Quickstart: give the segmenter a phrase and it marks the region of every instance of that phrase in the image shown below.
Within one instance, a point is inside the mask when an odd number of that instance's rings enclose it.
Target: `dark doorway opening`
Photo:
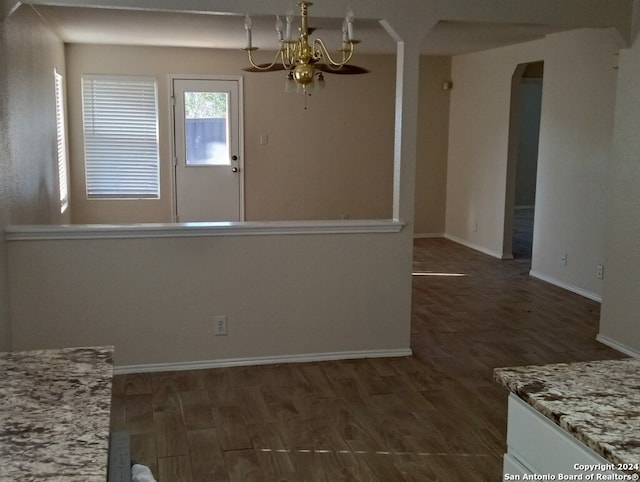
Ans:
[[[531,259],[533,254],[536,187],[542,94],[544,65],[542,61],[518,65],[512,79],[511,119],[510,130],[507,193],[507,202],[505,208],[505,258],[511,257],[519,259]]]

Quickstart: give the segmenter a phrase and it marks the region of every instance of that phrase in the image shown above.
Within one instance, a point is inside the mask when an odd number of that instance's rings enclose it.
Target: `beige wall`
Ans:
[[[47,266],[60,267],[62,261],[69,262],[64,273],[65,285],[79,286],[82,293],[84,280],[95,288],[102,282],[106,283],[109,294],[121,295],[126,306],[132,305],[134,313],[143,313],[145,308],[150,307],[153,311],[153,303],[163,295],[170,295],[171,275],[177,272],[160,263],[151,264],[145,254],[148,248],[150,253],[160,256],[166,255],[170,246],[173,252],[181,253],[175,260],[180,261],[189,261],[186,265],[188,269],[194,269],[201,274],[200,267],[192,260],[187,259],[179,248],[184,247],[198,251],[211,249],[199,244],[185,243],[177,246],[161,243],[155,246],[142,248],[136,243],[127,244],[127,254],[120,259],[133,259],[129,256],[140,254],[149,268],[147,272],[153,282],[154,295],[147,292],[143,298],[144,304],[136,305],[122,287],[127,279],[109,268],[109,261],[116,261],[113,266],[120,266],[120,261],[113,256],[118,256],[123,245],[100,241],[96,243],[76,244],[72,242],[62,247],[56,242],[44,247],[39,243],[24,243],[25,251],[21,248],[14,251],[11,262],[12,286],[25,290],[24,294],[19,291],[15,294],[16,305],[12,310],[21,314],[28,313],[38,317],[32,319],[16,320],[21,341],[20,346],[33,346],[36,342],[45,343],[39,333],[40,329],[56,337],[56,323],[70,340],[78,340],[80,336],[85,340],[94,340],[99,336],[103,339],[109,338],[114,332],[105,333],[104,327],[117,328],[120,322],[117,318],[113,318],[98,326],[99,332],[95,337],[91,331],[92,325],[83,325],[82,316],[87,317],[94,314],[100,315],[100,308],[104,306],[109,308],[109,314],[118,314],[118,305],[112,302],[114,297],[104,298],[96,297],[95,293],[89,298],[93,303],[89,310],[80,298],[68,297],[70,293],[59,293],[51,272],[47,272]],[[339,283],[337,288],[342,288],[351,295],[359,295],[364,291],[354,291],[353,284],[356,280],[363,281],[362,275],[378,275],[378,283],[383,283],[387,277],[390,283],[384,287],[389,297],[388,312],[384,310],[383,314],[393,313],[399,322],[392,326],[401,334],[408,335],[410,279],[408,275],[410,263],[411,242],[409,238],[414,226],[398,235],[381,236],[385,241],[380,243],[377,236],[356,236],[329,242],[327,246],[332,252],[321,251],[323,244],[313,237],[300,241],[296,236],[298,247],[293,247],[279,237],[273,239],[282,242],[282,250],[276,249],[267,238],[257,244],[244,244],[245,239],[238,243],[240,247],[251,249],[250,256],[236,252],[230,245],[224,247],[232,250],[232,261],[240,262],[245,258],[258,262],[256,252],[282,260],[287,269],[276,269],[272,279],[281,281],[267,285],[272,295],[281,287],[287,288],[294,284],[287,276],[294,273],[300,277],[294,280],[300,282],[309,273],[299,273],[299,267],[286,265],[286,257],[291,249],[296,250],[295,260],[305,260],[317,251],[323,252],[323,256],[310,265],[322,274],[319,279],[327,282],[331,277],[326,274],[332,270],[337,274],[349,273],[348,269],[353,267],[359,270],[344,278],[350,285]],[[4,144],[1,154],[2,183],[0,191],[3,223],[14,222],[60,222],[40,215],[30,215],[36,212],[41,213],[47,211],[42,205],[50,204],[47,193],[32,204],[32,191],[23,187],[17,184],[15,188],[3,179],[15,180],[25,173],[31,172],[29,179],[45,180],[42,185],[54,185],[46,180],[50,169],[48,161],[52,154],[47,149],[39,148],[34,158],[41,160],[33,164],[22,159],[31,158],[32,146],[25,144],[19,133],[12,131],[13,127],[25,124],[40,131],[40,127],[45,138],[53,133],[53,129],[37,117],[40,105],[30,101],[29,95],[36,99],[44,92],[40,89],[28,90],[19,85],[20,78],[17,73],[23,69],[38,73],[33,77],[38,79],[42,70],[52,56],[50,50],[59,48],[60,44],[57,39],[49,39],[40,46],[33,35],[41,28],[33,29],[33,22],[29,23],[11,34],[11,46],[17,53],[23,44],[26,50],[18,62],[19,68],[13,70],[16,74],[8,73],[6,68],[0,75],[3,109],[0,113],[0,138]],[[424,22],[427,10],[422,8],[418,1],[407,3],[407,9],[398,9],[387,2],[377,1],[360,4],[369,12],[374,12],[376,18],[391,18],[391,23],[410,40],[403,51],[405,55],[403,67],[408,76],[400,77],[396,112],[400,121],[396,126],[399,140],[396,145],[396,157],[403,160],[402,166],[397,165],[397,187],[396,192],[400,198],[401,214],[405,215],[411,212],[414,201],[411,177],[414,172],[415,151],[414,146],[414,129],[417,119],[412,104],[417,98],[417,89],[414,89],[416,77],[413,66],[417,65],[417,47],[415,40],[418,36],[416,22]],[[522,10],[507,8],[499,2],[486,0],[473,5],[458,3],[442,2],[441,6],[446,18],[503,21],[521,21],[530,20],[528,13],[538,12],[532,17],[543,21],[551,15],[544,9],[531,9],[528,3]],[[560,10],[554,8],[553,16],[578,25],[582,22],[598,24],[607,23],[611,20],[624,28],[629,16],[626,8],[622,7],[613,9],[604,2],[598,2],[597,8],[589,9],[581,9],[577,1],[566,3]],[[635,118],[633,113],[618,114],[618,122],[630,122],[627,138],[622,140],[618,145],[620,152],[633,151],[635,144],[630,140],[635,128]],[[626,101],[633,99],[633,85],[638,76],[636,62],[629,62],[629,77],[626,86],[627,98],[619,107],[620,112],[624,112],[625,106],[634,104]],[[170,331],[170,336],[158,335],[164,342],[168,341],[171,348],[178,341],[183,355],[187,350],[188,341],[178,338],[189,330],[178,331]],[[622,321],[616,328],[608,331],[622,339],[629,334],[632,338],[637,331],[629,323]],[[149,356],[147,361],[156,360],[161,352],[168,357],[174,359],[174,355],[167,351],[167,346],[155,345],[148,347]],[[140,353],[134,354],[140,347],[141,340],[132,339],[123,341],[132,360],[137,360]],[[58,305],[52,305],[53,297],[48,295],[43,282],[50,283],[61,297]],[[635,201],[633,195],[627,190],[623,201],[618,206],[617,215],[621,218],[628,201]],[[249,5],[267,13],[273,2],[244,2]],[[196,341],[197,356],[210,356],[210,347],[204,347],[203,342]],[[354,257],[354,263],[341,266],[340,261],[349,256],[356,254],[363,249],[365,258]],[[390,326],[383,321],[383,326],[376,323],[376,335],[387,336]],[[82,267],[76,272],[73,268],[77,259],[83,262],[90,268],[101,267],[93,273]],[[614,288],[633,281],[632,273],[625,271],[618,285],[614,284]],[[204,295],[199,289],[195,297],[200,301],[202,309],[193,319],[210,307],[207,303],[201,301]],[[288,312],[291,318],[286,321],[286,327],[294,327],[293,319],[300,315],[295,309]],[[25,293],[33,295],[37,301],[43,293],[42,303],[32,303],[33,307],[28,307],[29,300]],[[631,169],[629,163],[622,163],[618,175],[625,175]],[[344,296],[336,298],[345,304],[342,312],[349,315],[351,310]],[[34,276],[40,273],[45,277],[41,284],[37,278],[30,278],[28,270],[34,268]],[[5,287],[0,279],[0,302],[7,299]],[[239,268],[235,264],[222,274],[222,279],[227,275],[231,276]],[[58,312],[56,308],[63,308],[81,319],[65,319],[65,310]],[[363,293],[374,294],[382,292],[368,284]],[[629,320],[633,317],[634,307],[632,303],[629,310],[621,314]],[[83,307],[87,308],[83,314],[73,307],[79,298]],[[479,96],[471,96],[469,105],[472,113]],[[323,292],[335,296],[334,287],[328,284]],[[369,326],[362,322],[362,318],[357,318],[356,325],[360,330]],[[134,326],[130,326],[127,335],[140,334]],[[139,282],[146,282],[139,272],[132,278]],[[21,100],[8,106],[9,95]],[[7,43],[5,38],[9,29],[3,24],[3,43]],[[188,275],[180,269],[178,279],[185,280]],[[618,263],[627,258],[628,252],[623,252],[618,259]],[[356,302],[361,310],[366,310],[366,306],[356,298]],[[6,332],[9,324],[3,321],[0,329]],[[456,139],[462,143],[466,142],[468,138],[461,135]],[[96,280],[92,278],[104,274],[109,274],[107,278]],[[216,258],[207,257],[208,269]],[[30,284],[35,279],[38,290],[32,290]],[[55,319],[50,323],[47,317],[51,313],[55,313]],[[623,220],[615,222],[622,233]],[[195,321],[186,326],[193,329],[199,323]],[[387,265],[383,258],[389,257],[393,266]],[[133,270],[125,266],[124,274],[128,275]],[[13,212],[21,212],[25,216],[13,217]],[[269,344],[271,348],[281,349],[282,345]],[[230,7],[218,2],[222,11]],[[19,144],[20,150],[12,150],[15,142]],[[146,59],[138,58],[137,63],[143,64]],[[270,327],[278,327],[278,318]],[[611,243],[610,251],[616,249],[615,243]],[[371,240],[375,249],[368,249]],[[70,254],[77,247],[77,256]],[[39,262],[36,266],[32,260],[35,257]],[[254,296],[259,296],[258,290],[253,290]],[[74,328],[81,330],[82,335],[77,334]],[[3,62],[7,49],[3,49]],[[466,132],[474,137],[473,130]],[[211,8],[211,2],[207,2],[207,8]],[[616,276],[607,270],[608,276]],[[454,86],[459,86],[454,77]],[[327,262],[328,257],[336,261]],[[526,58],[521,61],[528,61],[533,59]],[[53,87],[49,93],[53,97]],[[203,64],[202,69],[210,68]],[[521,59],[518,54],[514,59]],[[407,340],[403,337],[402,344]],[[246,266],[241,272],[246,272]],[[496,86],[500,87],[501,80]],[[615,192],[615,185],[611,192]],[[55,253],[59,249],[59,256]],[[37,168],[30,171],[33,166]],[[471,168],[470,173],[475,174]],[[270,265],[275,268],[280,266]]]
[[[73,194],[73,223],[171,222],[171,160],[169,102],[169,74],[216,75],[244,75],[244,91],[245,160],[244,164],[246,220],[280,220],[362,218],[391,218],[392,211],[395,75],[395,58],[391,56],[358,55],[355,63],[370,70],[370,74],[359,76],[326,75],[326,89],[308,98],[306,111],[303,97],[284,93],[284,72],[256,74],[242,71],[248,64],[244,52],[204,49],[79,45],[67,45],[68,82]],[[86,200],[84,177],[80,78],[85,73],[154,75],[158,79],[161,174],[161,199],[140,201]],[[269,145],[259,145],[259,137],[264,134],[268,135]]]
[[[511,79],[517,64],[545,60],[544,73],[532,271],[537,276],[595,298],[601,295],[602,282],[596,278],[596,265],[604,262],[606,183],[610,152],[616,80],[616,71],[611,68],[618,46],[616,37],[608,30],[593,29],[569,32],[550,36],[543,40],[472,54],[454,57],[452,67],[454,87],[451,100],[448,172],[446,234],[454,239],[498,257],[503,256],[503,242],[509,130]],[[560,262],[564,253],[568,254],[567,267]]]
[[[381,350],[409,351],[410,282],[404,249],[407,234],[340,234],[270,235],[175,238],[9,241],[9,269],[12,292],[11,314],[14,321],[14,348],[19,350],[49,347],[114,344],[117,366],[162,363],[176,364],[202,361],[335,353],[374,352]],[[228,315],[228,336],[213,336],[214,315]]]
[[[622,50],[619,59],[619,76],[616,107],[615,132],[613,143],[613,156],[610,173],[608,180],[611,187],[608,198],[608,231],[605,264],[605,279],[600,330],[600,335],[620,346],[630,348],[640,355],[640,287],[638,269],[640,262],[640,178],[640,100],[638,93],[638,79],[640,79],[640,40],[636,40],[635,44],[629,49]]]
[[[241,71],[248,64],[241,52],[220,50],[68,45],[66,49],[68,59],[73,172],[73,222],[78,223],[110,222],[171,221],[170,121],[168,111],[168,74],[243,75],[245,87],[245,192],[246,220],[282,220],[360,218],[390,218],[392,198],[395,73],[395,59],[391,56],[358,55],[356,63],[371,70],[369,75],[348,77],[327,75],[327,88],[309,99],[306,111],[301,97],[283,93],[283,73],[253,74]],[[80,80],[82,73],[133,73],[158,76],[162,172],[162,199],[131,202],[85,200]],[[444,219],[449,92],[442,90],[442,81],[450,79],[450,57],[421,57],[420,101],[416,203],[416,233],[444,233]],[[259,145],[259,137],[268,135],[269,145]]]
[[[65,66],[62,43],[49,31],[30,7],[24,6],[0,23],[0,147],[0,232],[7,224],[27,223],[64,223],[69,221],[68,214],[60,215],[58,198],[54,80],[54,67],[63,73]],[[11,335],[8,307],[9,303],[6,272],[6,247],[3,235],[0,239],[0,350],[8,350],[11,346]]]
[[[130,240],[91,240],[11,242],[8,269],[12,293],[10,310],[13,327],[13,347],[18,350],[33,348],[111,343],[116,344],[117,364],[186,363],[203,360],[304,354],[390,351],[408,353],[410,326],[410,262],[412,230],[410,226],[395,234],[335,234],[243,236]],[[356,199],[364,193],[374,193],[384,201],[384,210],[375,217],[392,217],[392,179],[395,168],[399,176],[406,180],[414,171],[413,155],[394,164],[394,135],[411,137],[393,123],[402,98],[395,95],[395,59],[382,57],[365,66],[376,72],[388,67],[389,85],[389,111],[384,118],[372,118],[367,106],[379,100],[366,89],[353,89],[347,106],[358,113],[359,122],[351,126],[344,114],[311,99],[307,113],[322,112],[328,123],[344,132],[334,132],[336,139],[345,132],[358,142],[358,155],[347,162],[360,162],[355,192],[350,181],[348,195]],[[312,125],[302,123],[304,113],[301,104],[284,112],[287,121],[318,139]],[[209,337],[213,314],[229,315],[229,336],[222,338]],[[253,113],[255,120],[264,114],[263,123],[250,128],[246,123],[247,135],[269,129],[280,103],[275,101],[270,113]],[[131,207],[123,206],[120,221],[151,220],[143,210],[131,213]],[[321,158],[337,155],[334,140],[320,137]],[[370,210],[378,202],[367,194],[366,208],[358,198],[350,217],[362,217],[358,209]],[[386,189],[377,184],[376,160],[384,157]],[[329,190],[322,188],[323,199],[342,196],[343,188],[339,182]],[[116,221],[91,205],[92,217],[81,221]],[[289,211],[297,209],[285,183],[270,188],[283,190]],[[127,72],[145,65],[145,57],[128,58]],[[327,93],[341,82],[349,83],[350,78],[328,77]],[[78,84],[73,83],[74,66],[69,60],[69,93],[77,92]],[[382,124],[389,127],[388,153],[377,141],[384,138]],[[403,201],[403,188],[398,185],[396,195],[402,205],[414,204],[412,196]],[[78,105],[69,104],[71,123],[78,123]],[[280,156],[266,157],[261,156],[275,172]],[[291,154],[288,165],[300,172],[300,159]],[[203,54],[200,70],[208,73],[210,57]],[[248,104],[265,93],[245,91]],[[77,192],[73,190],[71,202],[82,214]],[[268,76],[279,91],[282,83],[277,74]],[[404,114],[406,125],[415,125],[415,115]],[[77,186],[78,169],[72,167],[72,185]],[[285,140],[267,131],[276,146]],[[94,65],[109,65],[107,56],[97,59]],[[404,84],[403,91],[417,99],[417,93]],[[314,186],[307,186],[311,195],[319,195]],[[401,207],[399,217],[411,219]],[[22,112],[11,113],[22,120]],[[77,147],[73,134],[72,149]],[[341,169],[352,172],[350,165]]]
[[[445,219],[448,133],[449,119],[449,104],[450,90],[443,90],[443,83],[451,79],[451,57],[422,56],[420,67],[420,88],[416,172],[415,207],[414,230],[417,235],[442,235],[445,230]]]

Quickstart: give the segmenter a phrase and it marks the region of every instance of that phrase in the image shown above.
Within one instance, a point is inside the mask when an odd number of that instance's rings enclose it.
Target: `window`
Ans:
[[[57,148],[57,158],[60,211],[63,214],[68,207],[68,191],[67,168],[66,130],[65,125],[64,93],[63,78],[55,69],[54,73],[55,81],[55,98],[56,106],[55,110],[56,116]]]
[[[85,152],[85,169],[87,198],[159,198],[159,165],[157,111],[157,83],[155,78],[87,75],[82,78]]]
[[[231,165],[229,130],[229,108],[230,94],[226,92],[194,92],[184,91],[184,98],[186,151],[186,165],[192,166],[197,165]]]

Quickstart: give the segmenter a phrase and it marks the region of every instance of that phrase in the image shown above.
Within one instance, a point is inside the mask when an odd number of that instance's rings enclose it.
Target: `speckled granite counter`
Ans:
[[[107,477],[110,411],[113,368],[111,347],[97,347],[6,353],[0,353],[0,481],[26,481],[105,482]]]
[[[566,364],[501,368],[494,370],[495,379],[520,398],[581,442],[614,464],[640,464],[640,359],[625,359]],[[628,472],[640,474],[636,469]]]

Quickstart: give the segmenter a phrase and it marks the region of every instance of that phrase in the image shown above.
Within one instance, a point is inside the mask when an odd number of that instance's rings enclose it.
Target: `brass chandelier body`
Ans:
[[[343,22],[342,33],[342,48],[337,50],[341,56],[340,60],[333,59],[321,38],[315,38],[309,43],[308,7],[314,4],[303,0],[297,3],[300,10],[301,25],[299,29],[299,36],[295,39],[291,39],[291,26],[294,17],[290,12],[286,18],[286,33],[283,33],[283,24],[278,16],[276,22],[276,29],[279,41],[279,47],[273,60],[270,64],[256,65],[252,53],[259,49],[251,44],[251,19],[247,16],[245,20],[245,28],[247,32],[247,46],[241,50],[247,51],[250,64],[257,71],[272,71],[279,61],[291,78],[306,91],[306,87],[317,77],[319,81],[323,81],[322,73],[313,65],[319,62],[323,62],[329,70],[338,70],[349,62],[353,57],[355,45],[360,41],[353,39],[353,15],[349,10]]]

